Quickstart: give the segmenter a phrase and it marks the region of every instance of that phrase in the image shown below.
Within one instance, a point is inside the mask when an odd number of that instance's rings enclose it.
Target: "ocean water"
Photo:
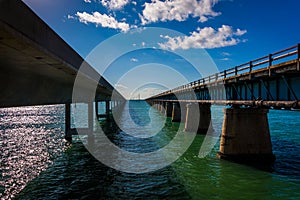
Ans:
[[[85,147],[85,138],[80,136],[74,136],[73,143],[69,144],[64,141],[64,106],[60,105],[53,106],[42,106],[0,109],[0,130],[1,162],[0,171],[2,175],[0,181],[0,199],[7,199],[144,199],[300,199],[300,148],[299,111],[269,110],[269,122],[274,154],[276,155],[273,172],[267,172],[251,167],[217,159],[216,154],[219,148],[219,141],[205,158],[199,158],[198,154],[204,139],[204,135],[197,135],[189,148],[180,158],[170,165],[151,172],[139,174],[122,172],[111,168],[103,164],[93,157]],[[120,115],[121,129],[112,120],[108,121],[104,119],[94,122],[101,125],[101,128],[112,142],[123,149],[133,152],[152,152],[168,144],[182,128],[179,123],[172,123],[169,118],[165,119],[158,111],[153,110],[143,101],[129,101],[130,119],[127,114]],[[163,121],[163,126],[157,134],[149,138],[137,138],[127,134],[131,131],[137,136],[143,136],[143,130],[134,128],[130,118],[137,124],[146,126],[150,122],[153,116],[152,127],[160,127]],[[212,106],[212,120],[215,133],[220,133],[223,119],[222,107]],[[127,162],[126,158],[121,156],[112,158],[117,164]],[[149,117],[149,108],[152,112]],[[95,132],[99,131],[95,127]]]

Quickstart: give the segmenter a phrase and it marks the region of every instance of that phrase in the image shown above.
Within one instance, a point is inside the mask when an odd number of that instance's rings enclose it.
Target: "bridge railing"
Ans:
[[[269,70],[269,74],[271,77],[271,66],[280,63],[278,62],[290,61],[296,59],[299,63],[300,55],[300,44],[296,45],[271,54],[262,57],[234,67],[209,76],[189,83],[164,92],[153,97],[157,97],[178,92],[185,90],[191,90],[196,87],[200,87],[209,84],[214,83],[228,79],[247,73],[251,73],[255,70],[263,69],[267,68]]]

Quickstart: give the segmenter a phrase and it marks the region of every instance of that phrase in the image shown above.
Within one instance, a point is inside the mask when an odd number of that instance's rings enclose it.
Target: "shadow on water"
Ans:
[[[77,138],[73,142],[69,149],[63,153],[60,157],[54,160],[54,164],[29,183],[23,191],[18,195],[16,199],[103,199],[164,199],[168,198],[175,199],[192,199],[185,190],[185,186],[181,184],[171,166],[159,170],[154,172],[142,174],[133,174],[121,172],[108,167],[104,165],[94,158],[85,148],[81,141]],[[116,144],[126,148],[137,152],[150,151],[155,150],[157,147],[153,139],[143,140],[137,140],[125,133],[117,127],[113,120],[109,121],[104,120],[100,122],[102,129],[107,135],[110,140]]]
[[[206,158],[199,158],[198,153],[205,136],[198,134],[189,149],[172,165],[151,173],[139,174],[129,174],[112,169],[102,164],[87,151],[79,138],[75,138],[73,144],[65,151],[55,157],[51,165],[37,177],[30,181],[15,199],[142,199],[267,199],[300,199],[299,154],[299,135],[295,134],[298,123],[290,121],[296,116],[285,117],[288,123],[282,132],[283,123],[279,120],[282,113],[270,112],[269,116],[271,134],[274,152],[277,158],[274,165],[274,172],[270,173],[247,166],[230,162],[216,158],[219,147],[219,141]],[[113,120],[109,121],[103,120],[99,122],[102,128],[112,142],[128,151],[139,152],[149,152],[167,144],[174,136],[179,129],[179,123],[172,123],[169,117],[160,133],[150,138],[144,139],[137,139],[119,129]],[[215,131],[221,131],[222,115],[218,108],[217,123],[213,124]],[[149,106],[139,103],[140,108],[135,110],[132,116],[139,116],[139,112],[143,111],[148,112]],[[138,121],[144,119],[139,117]]]

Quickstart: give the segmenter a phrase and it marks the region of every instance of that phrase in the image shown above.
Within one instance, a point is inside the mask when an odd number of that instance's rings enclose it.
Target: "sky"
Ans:
[[[29,0],[22,0],[61,37],[119,91],[126,97],[133,99],[138,97],[145,98],[158,93],[238,65],[300,43],[300,27],[298,23],[300,19],[299,13],[300,1],[295,0],[162,0]]]

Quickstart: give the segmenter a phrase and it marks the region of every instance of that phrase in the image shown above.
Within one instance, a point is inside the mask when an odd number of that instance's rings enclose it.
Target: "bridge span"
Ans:
[[[89,118],[93,113],[93,102],[96,102],[96,109],[99,101],[105,101],[107,105],[106,108],[106,115],[108,115],[109,109],[109,105],[113,91],[114,91],[115,102],[111,104],[115,105],[119,104],[125,100],[121,94],[114,90],[113,86],[108,82],[91,66],[44,22],[27,6],[22,1],[0,0],[0,107],[31,106],[36,105],[65,104],[66,117],[66,139],[71,140],[72,135],[77,131],[75,129],[71,129],[70,120],[72,98],[74,98],[73,93],[74,85],[78,79],[77,92],[81,94],[80,97],[76,97],[76,102],[83,102],[89,104]],[[90,132],[93,120],[88,120],[90,121],[89,128],[85,131]],[[81,70],[83,65],[85,70]]]
[[[228,107],[224,109],[224,118],[219,152],[218,157],[239,162],[272,162],[275,158],[272,152],[272,147],[269,130],[267,114],[270,109],[300,109],[300,64],[300,44],[291,47],[265,56],[240,65],[203,78],[164,92],[149,98],[146,101],[169,117],[172,117],[172,122],[185,122],[185,131],[206,134],[212,130],[210,105],[223,105]]]

